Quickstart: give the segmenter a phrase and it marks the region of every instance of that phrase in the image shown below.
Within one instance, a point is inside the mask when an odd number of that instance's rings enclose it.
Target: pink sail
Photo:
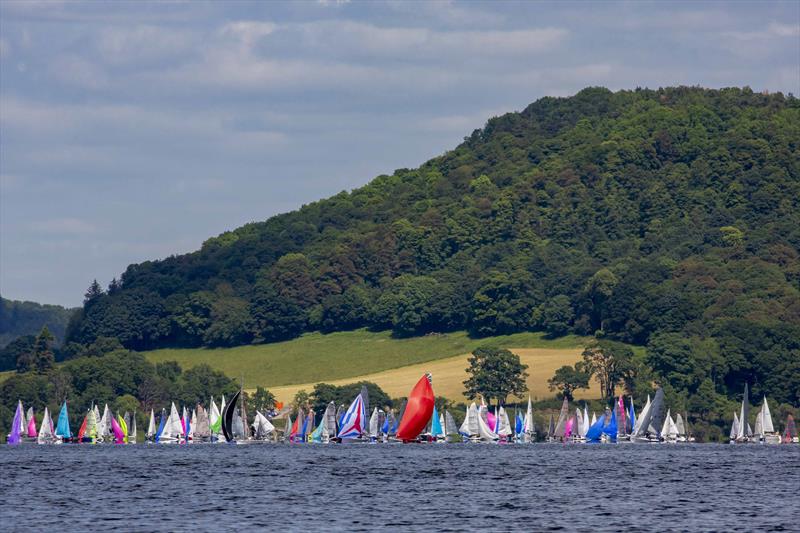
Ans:
[[[487,423],[488,427],[493,429],[493,431],[496,427],[497,422],[495,414],[487,410]]]
[[[619,409],[619,419],[617,422],[618,427],[622,430],[617,432],[621,434],[626,434],[626,412],[623,400],[623,396],[620,394],[618,403]]]
[[[31,418],[28,424],[27,431],[27,436],[33,438],[37,437],[36,425],[34,417],[31,417]]]
[[[566,423],[565,428],[565,433],[564,435],[565,439],[570,437],[574,418],[570,418]]]
[[[116,420],[111,416],[111,424],[115,439],[115,442],[119,443],[123,442],[125,437],[123,432],[120,426]]]

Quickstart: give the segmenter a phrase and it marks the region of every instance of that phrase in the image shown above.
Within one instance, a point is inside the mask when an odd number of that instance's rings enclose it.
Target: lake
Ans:
[[[372,530],[459,531],[477,529],[537,531],[562,529],[583,531],[618,530],[715,530],[719,531],[796,530],[800,527],[800,445],[767,446],[622,444],[618,445],[457,445],[196,445],[139,445],[99,445],[25,446],[0,448],[1,527],[5,531],[112,529],[147,531],[209,530]]]

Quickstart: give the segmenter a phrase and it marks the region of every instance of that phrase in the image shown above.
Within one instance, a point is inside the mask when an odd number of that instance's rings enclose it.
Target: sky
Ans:
[[[452,148],[492,116],[521,109],[542,96],[568,96],[589,85],[615,89],[680,85],[733,86],[800,94],[800,2],[574,2],[351,2],[334,0],[299,2],[80,2],[0,1],[0,294],[7,298],[78,306],[92,278],[106,284],[133,263],[196,250],[209,237],[366,183],[377,175],[414,167]]]

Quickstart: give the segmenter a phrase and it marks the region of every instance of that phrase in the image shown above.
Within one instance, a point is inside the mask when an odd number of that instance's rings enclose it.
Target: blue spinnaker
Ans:
[[[431,435],[435,437],[444,435],[444,431],[441,425],[438,412],[436,407],[434,404],[433,411],[431,421]]]
[[[599,441],[603,432],[603,427],[605,423],[606,419],[606,415],[604,414],[599,417],[595,423],[591,425],[586,435],[587,441]]]

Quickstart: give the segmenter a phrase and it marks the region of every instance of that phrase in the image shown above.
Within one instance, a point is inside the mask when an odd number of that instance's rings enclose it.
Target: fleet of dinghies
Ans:
[[[143,441],[155,444],[285,442],[289,443],[404,442],[533,443],[537,436],[530,397],[525,411],[511,413],[503,406],[491,408],[481,399],[466,408],[463,423],[457,425],[450,411],[439,412],[435,404],[430,374],[425,374],[417,383],[397,414],[375,407],[370,412],[368,391],[365,386],[347,407],[329,403],[319,417],[313,410],[298,409],[294,418],[287,412],[284,426],[280,431],[266,415],[257,410],[249,421],[241,389],[227,402],[223,395],[219,405],[211,396],[208,409],[199,404],[190,409],[183,405],[180,412],[174,402],[158,414],[151,409]],[[568,400],[564,398],[557,420],[552,414],[543,436],[547,442],[663,442],[670,443],[693,442],[685,414],[674,414],[665,406],[663,389],[658,388],[653,398],[649,397],[638,416],[631,398],[626,402],[621,395],[599,417],[593,412],[590,418],[587,406],[571,409]],[[19,400],[7,440],[9,444],[109,443],[124,444],[137,442],[136,416],[127,412],[114,415],[106,404],[101,414],[98,404],[87,410],[77,433],[73,434],[70,428],[67,404],[64,400],[55,425],[47,407],[37,428],[33,408],[25,409]],[[754,429],[750,424],[748,389],[746,385],[740,413],[735,413],[730,433],[731,443],[758,442],[768,444],[799,442],[794,419],[789,414],[783,436],[775,431],[766,396],[756,417]]]

